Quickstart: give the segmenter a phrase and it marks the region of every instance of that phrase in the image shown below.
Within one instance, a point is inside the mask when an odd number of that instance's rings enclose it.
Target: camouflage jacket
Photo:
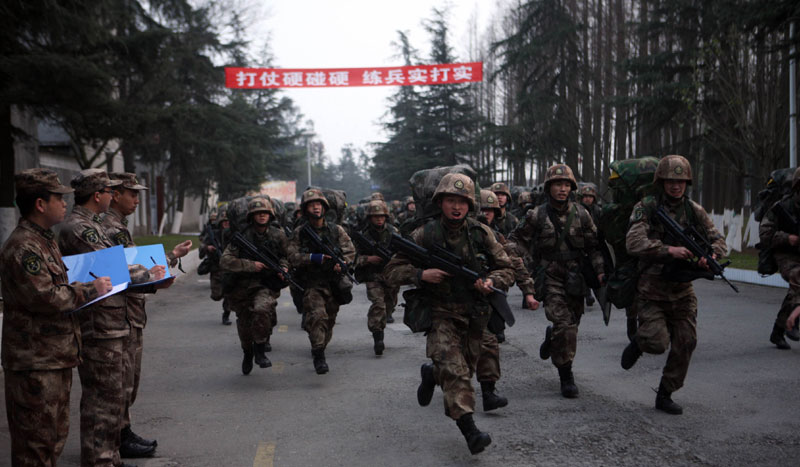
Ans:
[[[327,261],[320,265],[311,262],[310,255],[314,253],[322,253],[315,249],[308,238],[301,233],[304,223],[300,223],[293,233],[288,248],[288,261],[297,271],[297,275],[301,282],[309,286],[323,285],[336,278],[337,274],[333,271],[333,261]],[[342,227],[334,223],[325,220],[322,227],[315,230],[320,237],[330,238],[332,243],[338,247],[344,260],[348,265],[354,262],[355,256],[355,249],[350,238]]]
[[[503,247],[511,262],[514,270],[514,282],[524,295],[533,295],[535,291],[534,286],[534,282],[523,260],[524,252],[520,252],[518,245],[507,240],[503,235],[496,231],[494,231],[496,239]]]
[[[383,280],[382,271],[387,263],[375,264],[371,264],[367,262],[367,258],[370,252],[365,251],[360,245],[356,245],[356,253],[355,265],[366,277],[365,281],[378,281]],[[392,234],[398,232],[397,228],[389,223],[385,223],[383,229],[379,230],[370,222],[361,232],[365,236],[374,241],[384,248],[388,248]]]
[[[224,272],[236,273],[234,287],[231,292],[232,297],[242,299],[249,297],[256,290],[266,287],[263,281],[264,277],[276,274],[267,268],[260,272],[256,272],[256,261],[245,257],[236,244],[232,242],[225,247],[225,249],[220,260],[220,269]],[[271,222],[264,233],[260,234],[250,225],[241,233],[245,238],[257,247],[270,251],[279,259],[280,266],[288,268],[289,264],[287,258],[288,240],[282,229]]]
[[[491,279],[495,287],[507,290],[514,282],[514,271],[512,263],[502,246],[497,240],[489,227],[473,219],[468,219],[458,228],[449,227],[439,217],[414,230],[410,237],[414,242],[428,249],[441,240],[440,246],[461,257],[464,264],[474,270],[489,269],[486,279]],[[447,279],[439,284],[431,284],[421,280],[422,269],[414,265],[410,259],[401,253],[396,253],[384,270],[384,278],[391,287],[412,284],[426,290],[431,298],[437,301],[440,305],[448,307],[450,303],[463,303],[480,299],[480,295],[471,282],[456,278]],[[479,246],[469,235],[476,231],[481,237]],[[427,232],[440,232],[443,238],[439,239],[435,234],[428,238]],[[462,313],[454,309],[457,315]],[[477,262],[482,264],[473,265]]]
[[[0,278],[4,303],[2,335],[2,367],[10,371],[63,369],[75,367],[79,362],[81,339],[77,314],[66,314],[98,296],[92,283],[68,282],[67,270],[61,258],[61,253],[51,230],[46,230],[23,218],[0,251]]]
[[[663,228],[650,219],[660,202],[654,196],[649,196],[635,205],[630,220],[630,228],[626,237],[626,247],[629,254],[639,259],[639,269],[642,273],[638,285],[638,291],[643,298],[664,301],[674,301],[694,293],[691,282],[674,282],[665,280],[661,275],[665,264],[674,260],[668,252],[669,245],[664,242],[665,234]],[[710,217],[700,205],[685,197],[676,203],[662,203],[672,218],[682,226],[688,226],[690,222],[702,233],[712,245],[715,254],[721,259],[727,252],[727,247],[723,237],[715,227]],[[687,213],[687,208],[692,209],[693,213]],[[690,216],[695,220],[690,221]]]
[[[502,234],[506,237],[510,235],[512,231],[516,228],[519,223],[518,218],[507,209],[504,216],[496,218],[493,224],[496,229]]]
[[[800,246],[796,246],[792,247],[789,242],[789,230],[793,227],[780,225],[778,216],[775,211],[776,206],[772,206],[766,213],[762,219],[759,228],[760,243],[764,247],[772,249],[772,253],[778,265],[781,276],[788,282],[790,282],[789,272],[800,263]],[[796,193],[790,198],[780,201],[789,212],[797,218],[800,211],[800,193]]]

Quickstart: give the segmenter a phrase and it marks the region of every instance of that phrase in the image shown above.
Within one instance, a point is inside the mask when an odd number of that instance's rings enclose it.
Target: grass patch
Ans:
[[[138,245],[142,245],[163,244],[164,246],[165,252],[169,252],[178,244],[186,240],[192,240],[192,249],[196,249],[199,244],[199,237],[196,235],[166,234],[160,237],[156,235],[135,236],[133,240]]]
[[[732,261],[730,267],[749,270],[757,270],[758,260],[758,250],[754,248],[748,248],[740,252],[730,250],[728,258]]]

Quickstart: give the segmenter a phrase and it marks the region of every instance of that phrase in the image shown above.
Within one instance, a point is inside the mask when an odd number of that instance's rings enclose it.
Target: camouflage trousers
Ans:
[[[81,452],[81,467],[104,466],[121,466],[119,453],[122,419],[125,406],[125,367],[126,341],[128,337],[110,339],[86,339],[83,343],[82,363],[78,367],[82,390],[80,406]]]
[[[250,298],[232,301],[231,306],[237,315],[237,329],[242,350],[250,351],[254,343],[265,343],[269,341],[273,329],[277,323],[276,304],[280,293],[267,288],[262,288],[250,294]]]
[[[215,301],[220,301],[223,297],[223,284],[222,280],[223,276],[223,272],[220,270],[214,270],[216,271],[211,271],[209,275],[210,279],[210,285],[211,293],[210,298]]]
[[[432,327],[427,336],[426,355],[433,361],[435,382],[442,388],[444,395],[444,406],[452,419],[457,420],[463,415],[474,412],[475,394],[471,381],[481,355],[481,345],[488,321],[488,311],[485,316],[470,318],[470,309],[465,304],[452,304],[445,308],[435,303],[432,307]]]
[[[4,375],[6,412],[11,442],[11,466],[16,467],[56,466],[58,458],[62,452],[67,438],[69,427],[69,412],[70,392],[72,384],[72,368],[52,370],[6,371]]]
[[[578,327],[584,311],[584,296],[570,296],[554,288],[549,288],[544,308],[547,319],[552,323],[552,330],[550,351],[553,364],[558,367],[571,363],[574,359],[576,352]]]
[[[655,301],[637,297],[635,305],[638,311],[639,326],[636,337],[639,348],[644,352],[654,354],[663,354],[669,347],[669,352],[662,376],[661,382],[668,391],[672,392],[676,391],[682,387],[687,373],[691,357],[697,342],[696,328],[697,302],[695,295],[691,294],[677,301]]]
[[[340,306],[334,297],[330,289],[326,287],[307,287],[303,299],[303,305],[304,317],[303,324],[304,328],[308,334],[312,350],[319,349],[325,349],[332,338],[332,332]]]
[[[477,363],[476,374],[478,382],[498,382],[501,376],[500,363],[500,352],[498,340],[496,335],[488,330],[484,331],[481,342],[480,356]]]
[[[366,282],[367,296],[371,303],[368,313],[368,328],[370,332],[383,331],[386,326],[386,318],[390,315],[396,304],[399,287],[388,287],[385,283],[378,281]]]
[[[130,412],[130,408],[135,402],[138,390],[140,380],[143,345],[143,329],[132,326],[129,336],[127,336],[125,346],[125,404],[122,423],[123,428],[131,426]]]

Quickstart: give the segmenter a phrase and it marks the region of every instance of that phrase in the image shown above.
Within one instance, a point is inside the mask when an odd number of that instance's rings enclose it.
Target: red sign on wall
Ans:
[[[329,87],[429,85],[461,83],[483,81],[483,62],[471,63],[461,63],[390,67],[356,68],[295,69],[253,68],[226,68],[226,87],[236,89],[308,88]]]

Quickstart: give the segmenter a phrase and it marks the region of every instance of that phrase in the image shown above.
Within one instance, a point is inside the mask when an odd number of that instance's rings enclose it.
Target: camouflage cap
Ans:
[[[457,173],[448,173],[442,177],[434,193],[432,200],[435,204],[443,196],[448,194],[460,196],[467,199],[471,211],[475,209],[475,201],[474,197],[475,193],[474,182],[469,176]]]
[[[72,188],[62,185],[56,172],[50,169],[38,168],[33,168],[22,171],[14,176],[15,183],[15,187],[17,194],[34,194],[46,191],[52,193],[65,194],[74,192]]]
[[[118,180],[122,181],[122,187],[133,190],[146,190],[149,188],[139,183],[135,174],[133,173],[119,173],[115,172],[109,174],[110,180]]]
[[[481,209],[500,209],[499,200],[494,192],[483,188],[480,192],[481,198]]]
[[[490,190],[496,194],[501,193],[505,194],[511,201],[512,196],[510,191],[508,187],[505,183],[501,182],[497,182],[492,184]]]
[[[573,190],[577,190],[577,182],[570,167],[564,164],[557,164],[548,168],[545,178],[545,191],[547,190],[550,183],[557,180],[566,180],[570,182]]]
[[[253,214],[260,212],[267,212],[274,217],[274,212],[273,207],[271,202],[265,198],[261,197],[256,197],[249,201],[248,206],[248,217]]]
[[[387,206],[384,201],[376,200],[372,200],[368,205],[366,211],[366,216],[389,216],[389,211]]]
[[[687,159],[679,155],[668,155],[660,160],[656,169],[653,180],[654,183],[660,180],[686,180],[690,186],[692,182],[692,177],[691,166]]]
[[[86,196],[101,190],[107,187],[113,187],[122,185],[122,180],[111,180],[106,171],[98,168],[81,170],[70,182],[71,186],[75,189],[75,196]]]
[[[385,201],[385,199],[382,193],[378,192],[373,192],[370,196],[370,200],[372,201],[376,200]]]

